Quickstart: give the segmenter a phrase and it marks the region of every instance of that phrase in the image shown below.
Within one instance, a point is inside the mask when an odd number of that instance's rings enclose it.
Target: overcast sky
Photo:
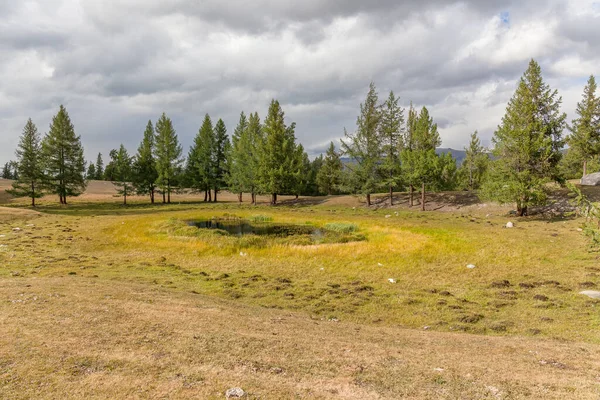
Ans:
[[[433,0],[410,1],[382,0],[227,0],[56,0],[30,1],[0,0],[0,162],[14,158],[14,150],[27,118],[31,117],[42,133],[47,132],[52,115],[64,103],[83,142],[88,160],[101,151],[108,159],[108,151],[123,142],[134,154],[148,119],[155,121],[164,110],[172,119],[186,154],[206,112],[215,120],[223,118],[231,134],[241,111],[266,113],[270,99],[280,99],[288,120],[297,122],[297,136],[312,156],[321,151],[330,140],[337,141],[343,134],[343,128],[353,131],[360,102],[364,99],[370,81],[374,81],[383,100],[391,89],[401,98],[402,105],[427,106],[439,127],[444,147],[464,148],[471,132],[477,129],[487,146],[509,100],[531,57],[541,64],[546,81],[563,96],[563,108],[570,120],[588,75],[600,73],[600,2],[588,0],[451,1]]]

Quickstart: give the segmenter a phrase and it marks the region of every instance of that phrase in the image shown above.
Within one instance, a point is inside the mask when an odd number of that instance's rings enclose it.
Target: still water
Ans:
[[[321,231],[315,227],[307,225],[281,224],[265,223],[255,223],[245,220],[214,220],[189,221],[188,224],[201,229],[217,229],[225,231],[232,235],[241,236],[252,234],[257,235],[268,235],[284,237],[296,235],[322,235]]]

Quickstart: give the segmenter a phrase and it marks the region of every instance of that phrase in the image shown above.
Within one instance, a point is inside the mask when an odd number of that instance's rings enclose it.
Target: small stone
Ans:
[[[238,387],[234,387],[227,390],[225,394],[227,399],[234,398],[241,398],[245,396],[247,394],[242,389]]]
[[[509,221],[506,225],[506,228],[513,228],[514,226],[514,224],[513,223]]]
[[[423,330],[430,330],[431,329],[430,326],[425,326],[424,325]]]
[[[583,291],[579,293],[594,299],[600,299],[600,291]]]
[[[380,263],[376,264],[380,267],[381,267],[384,265]]]
[[[390,278],[389,277],[388,282],[394,284],[396,283],[396,280],[392,278]]]
[[[583,229],[581,228],[577,228],[578,233],[579,232],[583,232]]]
[[[386,220],[387,218],[391,218],[391,215],[385,215]]]
[[[442,368],[434,368],[433,370],[437,372],[442,372],[445,370]]]
[[[240,256],[244,257],[247,256],[247,253],[243,252],[240,252]]]
[[[466,267],[469,269],[475,269],[476,267],[476,266],[472,264],[468,264]]]
[[[16,232],[21,231],[21,228],[17,227],[13,228],[12,230]]]

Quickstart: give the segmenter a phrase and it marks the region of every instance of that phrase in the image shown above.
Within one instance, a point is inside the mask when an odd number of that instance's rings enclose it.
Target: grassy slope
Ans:
[[[508,398],[596,398],[599,345],[597,303],[577,294],[581,283],[598,284],[595,255],[588,253],[575,221],[522,220],[515,229],[501,228],[507,218],[476,213],[420,213],[401,210],[387,219],[384,212],[348,208],[341,197],[317,206],[254,209],[233,204],[209,205],[135,206],[125,209],[115,204],[93,203],[107,194],[90,193],[88,199],[63,209],[47,202],[38,213],[0,211],[0,264],[0,319],[0,389],[11,398],[29,398],[43,388],[45,397],[127,397],[216,397],[229,386],[240,385],[259,397],[369,398],[406,396],[416,398],[495,398],[496,390]],[[242,258],[235,243],[168,235],[161,226],[171,218],[186,219],[234,213],[241,216],[259,213],[272,215],[276,221],[324,223],[335,221],[356,222],[369,237],[369,242],[309,247],[248,248]],[[509,280],[511,287],[492,287],[494,282]],[[467,331],[488,336],[441,331]],[[465,269],[467,263],[477,264],[476,270]]]

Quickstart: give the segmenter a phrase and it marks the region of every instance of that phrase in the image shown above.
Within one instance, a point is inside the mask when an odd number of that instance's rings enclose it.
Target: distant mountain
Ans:
[[[452,156],[456,161],[457,165],[461,165],[464,160],[467,153],[463,150],[457,150],[449,148],[437,148],[435,153],[439,154],[450,153]],[[351,161],[351,159],[347,157],[342,157],[341,160],[344,164],[352,162]]]

